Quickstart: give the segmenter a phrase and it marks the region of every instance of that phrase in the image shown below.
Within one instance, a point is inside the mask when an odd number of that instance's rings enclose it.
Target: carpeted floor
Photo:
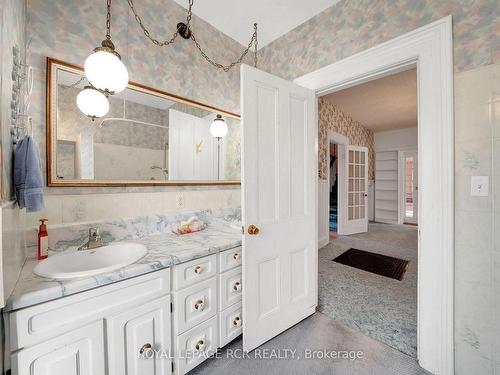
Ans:
[[[319,311],[338,321],[411,356],[416,358],[417,328],[417,227],[410,226],[370,223],[368,233],[346,236],[339,236],[319,251]],[[352,247],[368,251],[405,259],[410,261],[407,271],[402,281],[392,279],[340,264],[331,260]]]
[[[337,322],[321,313],[316,313],[264,344],[256,350],[249,353],[248,357],[241,358],[241,338],[236,340],[229,344],[219,352],[218,357],[209,359],[191,371],[190,375],[198,374],[209,375],[258,375],[262,374],[285,375],[333,375],[430,375],[427,371],[423,370],[414,359]],[[325,351],[358,351],[362,352],[356,359],[338,358],[317,358]],[[317,350],[315,359],[307,358],[307,350]]]

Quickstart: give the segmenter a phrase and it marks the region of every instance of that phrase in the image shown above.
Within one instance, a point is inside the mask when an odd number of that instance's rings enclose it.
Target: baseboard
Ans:
[[[329,236],[321,238],[318,241],[318,249],[320,249],[325,246],[328,245],[328,244],[330,240]]]

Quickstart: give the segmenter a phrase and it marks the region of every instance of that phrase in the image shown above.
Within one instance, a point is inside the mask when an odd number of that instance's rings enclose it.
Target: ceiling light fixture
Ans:
[[[121,59],[120,53],[116,52],[114,44],[111,39],[110,33],[111,23],[111,0],[107,0],[106,30],[106,38],[101,42],[101,46],[95,48],[93,53],[87,57],[84,67],[86,77],[92,86],[101,91],[107,96],[121,92],[126,88],[129,79],[127,70]]]
[[[161,41],[151,36],[151,33],[145,26],[135,7],[133,0],[127,0],[130,8],[134,15],[136,21],[146,37],[154,44],[161,47],[170,45],[176,40],[179,35],[183,38],[192,41],[204,59],[210,64],[216,68],[227,72],[237,65],[241,64],[243,60],[247,55],[252,47],[254,47],[254,54],[253,58],[254,66],[257,67],[258,59],[257,52],[258,48],[257,23],[254,23],[254,31],[248,45],[238,58],[234,61],[226,65],[223,64],[216,61],[205,52],[199,43],[191,27],[192,11],[194,0],[188,0],[188,8],[186,22],[178,22],[176,30],[170,38],[163,41]]]

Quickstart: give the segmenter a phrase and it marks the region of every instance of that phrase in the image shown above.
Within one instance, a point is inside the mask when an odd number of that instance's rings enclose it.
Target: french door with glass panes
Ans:
[[[347,203],[344,212],[345,217],[343,234],[350,234],[368,232],[368,150],[366,147],[354,146],[346,146],[346,181]]]

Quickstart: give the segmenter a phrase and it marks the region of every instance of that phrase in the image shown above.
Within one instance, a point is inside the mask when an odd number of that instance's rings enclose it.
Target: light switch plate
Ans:
[[[471,176],[471,195],[474,196],[488,196],[489,192],[489,176]]]

